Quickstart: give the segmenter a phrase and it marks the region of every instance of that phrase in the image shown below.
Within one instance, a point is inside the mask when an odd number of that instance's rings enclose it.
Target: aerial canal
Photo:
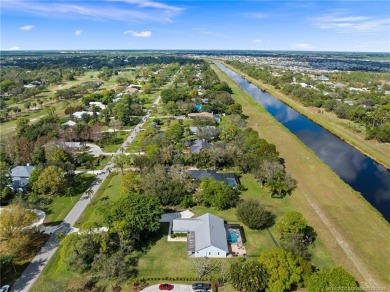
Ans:
[[[359,193],[369,202],[390,222],[390,171],[334,135],[269,94],[263,91],[220,63],[216,62],[216,65],[258,102],[273,116],[303,142],[343,180]]]

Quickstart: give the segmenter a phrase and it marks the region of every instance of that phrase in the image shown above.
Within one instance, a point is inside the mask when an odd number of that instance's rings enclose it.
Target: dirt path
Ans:
[[[304,193],[304,195],[308,202],[318,215],[323,223],[333,235],[339,245],[347,255],[353,263],[364,279],[366,283],[363,283],[362,287],[375,288],[379,287],[379,286],[372,276],[367,270],[360,260],[351,249],[348,243],[338,231],[331,223],[325,214],[313,200],[308,195]]]

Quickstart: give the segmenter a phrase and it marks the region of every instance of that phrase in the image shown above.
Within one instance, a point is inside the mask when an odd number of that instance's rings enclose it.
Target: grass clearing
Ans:
[[[76,183],[75,181],[76,188],[73,196],[57,196],[53,197],[52,203],[45,208],[44,209],[46,216],[44,220],[44,224],[59,224],[66,216],[73,207],[74,205],[79,199],[85,190],[89,187],[93,180],[94,180],[95,176],[90,174],[80,174],[76,176]]]
[[[79,227],[78,228],[87,222],[94,222],[103,226],[104,222],[103,214],[101,213],[101,209],[105,207],[109,201],[114,201],[119,198],[120,194],[120,187],[122,176],[120,173],[112,173],[103,183],[93,198],[91,202],[82,214],[79,219],[76,223],[75,227]]]
[[[244,114],[248,116],[248,125],[259,132],[260,136],[264,138],[271,143],[275,144],[280,154],[285,160],[287,169],[298,182],[298,187],[291,198],[292,207],[301,212],[318,234],[325,248],[332,258],[336,265],[341,265],[345,268],[362,283],[363,277],[346,253],[341,248],[330,231],[324,224],[306,198],[306,194],[320,208],[332,225],[343,237],[347,246],[361,261],[380,286],[385,287],[390,284],[388,269],[390,262],[388,251],[390,244],[389,225],[377,211],[355,191],[345,183],[308,148],[270,115],[251,97],[214,65],[211,65],[221,80],[227,82],[234,91],[233,98],[242,105]]]

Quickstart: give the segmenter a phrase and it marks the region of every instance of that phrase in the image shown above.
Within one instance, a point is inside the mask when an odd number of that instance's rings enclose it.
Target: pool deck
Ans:
[[[244,244],[243,244],[241,235],[239,230],[235,229],[230,229],[235,231],[237,235],[237,243],[232,243],[228,241],[229,253],[228,257],[239,256],[246,256],[246,250]],[[229,230],[228,228],[227,230],[227,236],[229,232]]]

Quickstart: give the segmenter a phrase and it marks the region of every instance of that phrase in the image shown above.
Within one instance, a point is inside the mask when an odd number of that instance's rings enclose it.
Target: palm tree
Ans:
[[[85,193],[90,200],[94,192],[92,189],[87,189],[85,192]]]

